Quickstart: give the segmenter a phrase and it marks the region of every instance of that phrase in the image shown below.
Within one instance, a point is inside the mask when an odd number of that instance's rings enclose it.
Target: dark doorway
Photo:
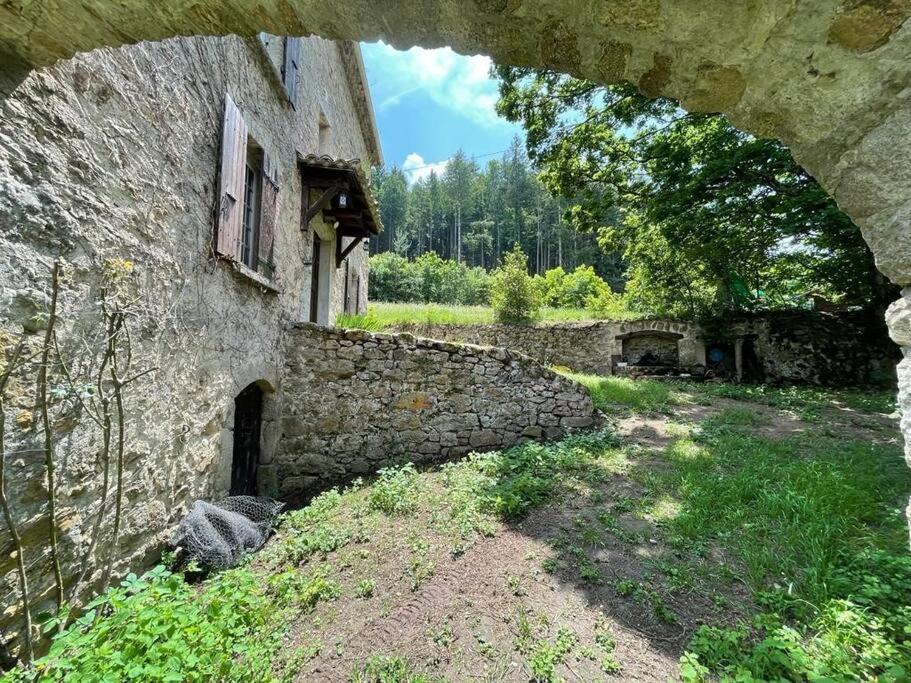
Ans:
[[[756,336],[746,336],[743,341],[741,355],[742,381],[749,383],[762,383],[764,380],[764,373],[762,364],[759,359],[756,350]]]
[[[318,312],[320,277],[321,242],[318,236],[314,232],[311,277],[310,322],[314,323],[318,323]]]
[[[230,495],[253,495],[257,493],[256,478],[260,452],[260,444],[262,421],[263,391],[255,382],[246,388],[235,398],[234,440],[231,485]]]

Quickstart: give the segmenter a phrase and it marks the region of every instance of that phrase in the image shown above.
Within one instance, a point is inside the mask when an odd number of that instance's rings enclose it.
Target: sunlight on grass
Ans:
[[[681,504],[679,500],[667,494],[662,494],[656,498],[652,504],[648,507],[648,515],[657,522],[666,522],[675,518],[680,514],[681,508]]]
[[[705,383],[681,382],[678,386],[695,397],[701,404],[707,404],[711,398],[718,397],[763,404],[782,409],[800,413],[801,417],[813,419],[821,408],[839,408],[871,413],[889,414],[896,410],[896,391],[892,389],[846,390],[826,389],[818,387],[774,387],[766,385],[758,385],[709,382]]]
[[[379,324],[382,329],[404,324],[458,325],[467,324],[491,324],[495,322],[493,309],[488,306],[473,306],[372,302],[368,309],[368,316],[372,316]],[[590,320],[592,316],[584,309],[560,308],[545,308],[541,309],[541,323],[572,322]]]
[[[663,411],[682,402],[684,397],[669,384],[651,380],[635,380],[623,377],[607,377],[567,372],[561,373],[587,387],[597,408],[606,411],[615,410],[619,407],[649,412]]]
[[[681,680],[907,680],[911,667],[911,569],[903,507],[911,481],[899,447],[828,435],[814,424],[804,433],[773,439],[750,433],[765,420],[747,406],[730,407],[696,425],[679,414],[666,431],[676,439],[662,453],[620,440],[609,428],[545,444],[530,443],[505,450],[467,456],[426,470],[407,464],[384,469],[371,479],[319,494],[306,507],[283,514],[276,538],[242,567],[215,574],[193,587],[161,567],[140,578],[133,576],[95,602],[96,610],[72,624],[40,663],[43,680],[287,680],[320,653],[311,636],[297,649],[285,649],[293,623],[310,624],[347,605],[382,599],[389,586],[373,568],[393,556],[405,563],[393,573],[406,592],[418,590],[440,567],[508,527],[523,533],[519,522],[535,509],[566,510],[572,517],[571,530],[552,537],[553,556],[541,561],[544,571],[574,576],[589,590],[610,590],[664,623],[676,623],[676,606],[696,590],[732,600],[733,585],[746,585],[750,595],[734,608],[718,607],[718,623],[697,626],[679,667]],[[674,384],[569,374],[590,389],[599,407],[637,412],[668,410],[685,399]],[[654,537],[654,578],[624,577],[614,587],[595,554],[608,542],[631,549]],[[422,680],[434,672],[399,656],[353,661],[353,680]],[[841,392],[754,391],[748,400],[773,400],[804,408],[837,402],[882,407],[876,399],[845,399]],[[540,671],[553,671],[555,637],[528,648],[529,662],[541,647]],[[34,680],[32,674],[21,669],[0,676],[2,682]],[[632,517],[651,520],[647,535],[628,525]],[[521,577],[506,579],[514,596],[527,589]]]

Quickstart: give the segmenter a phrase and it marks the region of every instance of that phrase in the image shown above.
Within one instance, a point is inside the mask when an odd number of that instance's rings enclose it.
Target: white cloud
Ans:
[[[431,172],[435,172],[439,176],[444,173],[448,163],[449,159],[442,161],[428,164],[422,156],[415,152],[408,154],[401,167],[409,183],[413,184],[430,176]]]
[[[403,52],[381,43],[363,45],[368,56],[370,81],[375,81],[373,88],[383,93],[383,98],[378,106],[381,111],[399,104],[404,97],[421,90],[436,103],[485,128],[510,124],[498,117],[495,110],[498,94],[496,81],[489,76],[491,61],[488,57],[477,55],[468,57],[459,55],[448,48],[430,50],[417,47]]]

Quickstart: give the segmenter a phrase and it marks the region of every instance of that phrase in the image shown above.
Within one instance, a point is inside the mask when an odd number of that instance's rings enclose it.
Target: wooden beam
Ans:
[[[337,267],[340,267],[344,260],[362,240],[362,237],[356,237],[343,251],[341,248],[341,237],[339,236],[336,241],[337,253]]]
[[[347,183],[336,183],[324,190],[315,203],[308,207],[305,217],[305,222],[308,227],[313,218],[328,204],[329,204],[336,195],[343,190],[347,191]]]
[[[303,232],[309,230],[309,220],[306,218],[309,210],[310,190],[310,185],[304,183],[301,190],[302,195],[301,200],[301,221],[300,230]]]

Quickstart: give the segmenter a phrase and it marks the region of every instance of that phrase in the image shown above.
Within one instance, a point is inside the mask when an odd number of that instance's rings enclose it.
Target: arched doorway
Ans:
[[[235,398],[233,451],[232,460],[230,495],[255,495],[257,491],[257,475],[260,462],[263,415],[263,391],[258,383],[254,382],[241,391]]]

